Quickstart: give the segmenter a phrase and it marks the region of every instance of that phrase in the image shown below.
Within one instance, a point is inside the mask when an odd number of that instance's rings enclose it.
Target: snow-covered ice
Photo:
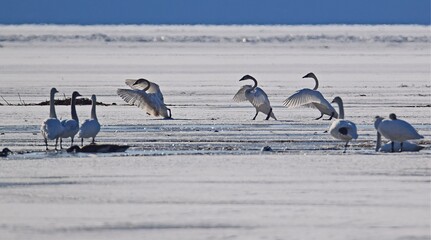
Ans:
[[[15,154],[0,160],[0,238],[9,239],[278,239],[429,239],[431,212],[430,168],[431,110],[431,36],[429,27],[422,26],[66,26],[0,25],[0,97],[0,147],[9,147]],[[88,97],[95,93],[101,102],[115,105],[96,107],[102,127],[96,141],[102,143],[128,144],[132,147],[124,153],[106,154],[68,154],[64,152],[45,152],[38,126],[49,113],[49,106],[26,106],[21,103],[35,103],[48,100],[50,87],[56,87],[61,92],[57,97],[69,96],[75,90]],[[298,89],[315,86],[313,80],[301,78],[308,72],[314,72],[320,80],[319,90],[329,100],[336,96],[343,97],[346,118],[357,123],[359,138],[351,143],[346,154],[342,153],[344,143],[334,139],[326,132],[331,122],[312,120],[320,115],[317,110],[308,108],[288,109],[282,106],[283,101]],[[376,135],[373,125],[374,115],[388,116],[392,112],[411,123],[425,138],[415,142],[427,147],[419,153],[375,153],[374,148]],[[160,85],[167,103],[172,110],[173,120],[165,120],[149,116],[136,107],[127,105],[116,93],[116,88],[125,88],[124,79],[144,77]],[[254,76],[268,95],[278,121],[265,121],[261,114],[252,122],[255,110],[248,102],[236,103],[231,99],[243,83],[238,81],[245,73]],[[90,117],[90,106],[76,106],[80,120]],[[70,106],[57,106],[57,116],[70,118]],[[272,152],[260,152],[263,146],[271,146]],[[7,106],[5,100],[14,106]]]

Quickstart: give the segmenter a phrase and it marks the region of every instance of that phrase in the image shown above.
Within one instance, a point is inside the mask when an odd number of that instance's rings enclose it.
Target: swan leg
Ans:
[[[346,152],[348,145],[349,141],[348,140],[344,146],[344,150],[343,153],[347,153]]]
[[[400,152],[402,152],[403,144],[403,142],[400,142]]]
[[[335,113],[333,111],[331,115],[328,119],[322,119],[325,120],[331,120],[333,117]],[[323,114],[322,115],[323,117]]]
[[[318,120],[322,118],[323,117],[323,113],[320,114],[322,115],[314,120]]]
[[[74,137],[72,135],[71,140],[71,146],[73,146],[74,141]]]
[[[256,113],[253,119],[251,120],[255,120],[259,112],[258,111],[257,109],[256,112]]]
[[[95,144],[95,137],[93,137],[92,140],[92,144]]]
[[[58,140],[58,138],[56,138],[55,149],[56,150],[57,150]]]
[[[81,138],[81,148],[83,145],[83,138]]]
[[[394,152],[394,141],[391,141],[391,152]]]
[[[44,138],[45,146],[46,146],[46,150],[48,150],[48,143],[47,138]]]
[[[270,110],[265,120],[268,120],[269,119],[272,112],[272,108],[270,108]]]
[[[60,149],[62,149],[62,138],[60,138]]]

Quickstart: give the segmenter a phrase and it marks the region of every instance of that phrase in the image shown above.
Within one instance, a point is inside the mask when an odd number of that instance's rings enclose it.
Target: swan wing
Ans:
[[[345,123],[346,121],[346,128],[348,129],[348,133],[353,139],[357,139],[358,137],[357,129],[356,124],[348,120],[344,120]]]
[[[378,125],[378,130],[383,136],[392,141],[397,141],[399,142],[408,140],[413,139],[419,139],[424,137],[418,133],[414,127],[407,122],[402,120],[384,120]]]
[[[239,102],[246,101],[248,100],[246,96],[246,92],[247,90],[251,90],[252,88],[252,86],[250,85],[245,85],[243,86],[242,86],[234,96],[233,99],[235,102]]]
[[[334,118],[338,118],[338,114],[334,107],[328,102],[325,99],[326,103],[314,103],[312,104],[314,108],[317,108],[321,113],[329,115],[333,115]]]
[[[153,96],[155,96],[159,98],[161,102],[164,102],[164,98],[159,86],[159,85],[153,82],[149,81],[150,83],[150,87],[145,91],[149,94],[153,94]]]
[[[257,87],[255,90],[248,92],[246,92],[246,97],[249,99],[253,106],[258,107],[259,107],[263,105],[270,107],[270,103],[267,95],[261,88]]]
[[[401,120],[397,119],[399,120],[394,120],[399,126],[400,132],[404,135],[410,139],[418,139],[423,138],[423,136],[419,134],[415,128],[409,123],[403,120]]]
[[[80,129],[78,133],[78,137],[81,138],[87,138],[94,137],[99,133],[100,129],[100,123],[95,119],[86,119],[81,125]]]
[[[150,87],[145,91],[148,93],[152,93],[156,95],[163,103],[164,99],[164,98],[159,86],[159,85],[153,82],[149,81],[150,85]],[[126,85],[127,85],[133,89],[140,90],[142,90],[147,87],[147,84],[143,83],[141,83],[134,85],[135,84],[137,80],[135,79],[126,79],[125,81]]]
[[[357,129],[356,125],[352,122],[347,120],[339,119],[334,121],[331,125],[329,129],[329,133],[335,138],[343,140],[348,141],[351,139],[356,139],[358,138]]]
[[[79,130],[79,122],[73,119],[66,119],[61,121],[61,125],[63,126],[64,130],[62,134],[61,135],[62,138],[66,138],[75,136]]]
[[[316,104],[326,105],[327,101],[319,91],[317,91],[309,89],[303,89],[298,91],[286,99],[283,103],[286,107],[291,108],[293,108],[301,106],[311,107],[315,107],[315,103]]]
[[[334,113],[333,117],[338,118],[338,114],[334,107],[327,101],[319,91],[308,89],[303,89],[298,91],[289,97],[283,102],[284,106],[289,108],[304,107],[317,108],[320,112],[331,116],[333,112]]]
[[[145,110],[145,111],[151,115],[155,116],[159,116],[166,108],[165,104],[161,100],[157,93],[148,93],[144,91],[140,90],[120,89],[118,89],[117,92],[118,95],[123,98],[123,100],[130,104],[134,105]]]
[[[49,119],[45,119],[41,126],[41,131],[43,136],[48,139],[52,140],[60,137],[64,130],[64,129],[59,120],[55,118],[47,118]]]

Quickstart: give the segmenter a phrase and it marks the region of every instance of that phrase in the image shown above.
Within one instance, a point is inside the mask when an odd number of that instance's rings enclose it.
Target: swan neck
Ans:
[[[144,81],[148,84],[147,85],[143,90],[143,91],[147,91],[150,87],[151,86],[149,81],[147,80]]]
[[[252,78],[251,79],[254,83],[253,87],[251,88],[255,89],[256,88],[258,84],[256,79]]]
[[[54,97],[55,93],[53,91],[50,95],[50,118],[57,118],[56,112],[55,109]]]
[[[381,118],[377,118],[374,123],[374,127],[377,131],[378,129],[378,128],[383,119]]]
[[[339,115],[338,119],[344,119],[344,108],[343,103],[340,99],[338,102],[337,100],[337,103],[339,107]]]
[[[318,80],[316,76],[312,76],[312,77],[315,81],[315,88],[314,86],[313,90],[317,90],[319,86],[319,84]]]
[[[72,96],[71,103],[71,115],[72,119],[78,122],[79,122],[79,121],[76,110],[76,96]]]
[[[97,120],[96,109],[96,101],[92,101],[91,115],[91,119],[93,119]]]
[[[376,146],[375,151],[378,152],[381,147],[381,135],[377,130],[377,135]]]

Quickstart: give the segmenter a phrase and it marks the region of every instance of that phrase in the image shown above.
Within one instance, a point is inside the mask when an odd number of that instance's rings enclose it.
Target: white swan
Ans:
[[[321,116],[315,119],[317,120],[322,118],[324,114],[329,115],[330,118],[324,120],[331,120],[334,116],[334,118],[338,118],[338,114],[331,104],[327,101],[319,91],[317,91],[319,85],[318,80],[314,73],[310,72],[302,78],[313,78],[315,81],[315,87],[312,89],[305,88],[298,91],[289,97],[283,102],[284,106],[289,108],[293,108],[301,106],[316,108],[321,112]]]
[[[401,150],[401,146],[400,142],[395,142],[389,141],[391,142],[384,144],[382,147],[381,142],[381,135],[378,131],[377,133],[376,148],[376,152],[380,151],[381,152],[393,152],[392,149],[392,143],[394,143],[394,151],[398,151],[397,152]],[[402,150],[405,151],[412,152],[416,152],[422,150],[424,147],[415,143],[407,141],[404,141],[402,146]]]
[[[96,95],[93,94],[91,97],[92,103],[91,113],[91,117],[90,119],[86,119],[81,125],[80,129],[78,133],[78,138],[81,138],[81,147],[83,144],[83,139],[86,138],[92,138],[92,142],[94,145],[96,135],[99,133],[100,129],[100,124],[98,121],[96,114]]]
[[[271,117],[276,120],[277,120],[274,114],[270,105],[270,102],[267,95],[261,88],[257,87],[257,80],[253,77],[249,75],[245,75],[238,81],[251,80],[255,83],[253,86],[249,85],[245,85],[241,87],[239,91],[237,92],[233,98],[234,101],[239,102],[248,100],[256,109],[256,114],[252,120],[255,120],[259,112],[261,112],[267,115],[266,120],[267,120]]]
[[[136,106],[143,109],[150,115],[157,116],[161,116],[165,118],[172,118],[171,110],[165,105],[163,96],[158,85],[145,79],[140,79],[136,80],[132,79],[128,79],[124,82],[133,89],[118,89],[116,93],[128,103]]]
[[[61,121],[61,123],[64,128],[64,130],[60,137],[60,148],[62,148],[62,139],[65,138],[71,138],[71,147],[73,144],[75,135],[78,133],[79,129],[79,120],[76,111],[76,98],[81,95],[76,91],[75,90],[72,94],[71,101],[71,118],[73,119],[65,119]]]
[[[345,146],[344,147],[344,152],[346,152],[346,149],[350,140],[353,139],[357,139],[358,136],[357,131],[356,125],[352,122],[347,120],[344,120],[344,111],[343,102],[341,98],[339,97],[335,97],[332,102],[333,103],[337,103],[339,107],[339,112],[338,119],[333,122],[332,123],[328,131],[334,138],[342,140],[346,142]]]
[[[45,142],[46,150],[48,150],[48,140],[52,140],[55,139],[56,141],[55,146],[55,150],[57,150],[58,139],[59,139],[64,129],[60,122],[57,118],[55,107],[54,99],[55,93],[59,93],[58,92],[56,88],[52,88],[50,92],[50,113],[49,118],[45,119],[42,124],[40,129]]]
[[[395,142],[399,142],[400,146],[399,151],[403,151],[404,149],[403,142],[407,140],[420,139],[424,137],[419,134],[413,126],[409,123],[403,120],[398,119],[394,113],[391,113],[389,116],[390,119],[384,120],[384,118],[377,116],[375,118],[374,126],[377,131],[386,138],[392,141],[391,144],[391,151],[394,152],[395,150]]]

